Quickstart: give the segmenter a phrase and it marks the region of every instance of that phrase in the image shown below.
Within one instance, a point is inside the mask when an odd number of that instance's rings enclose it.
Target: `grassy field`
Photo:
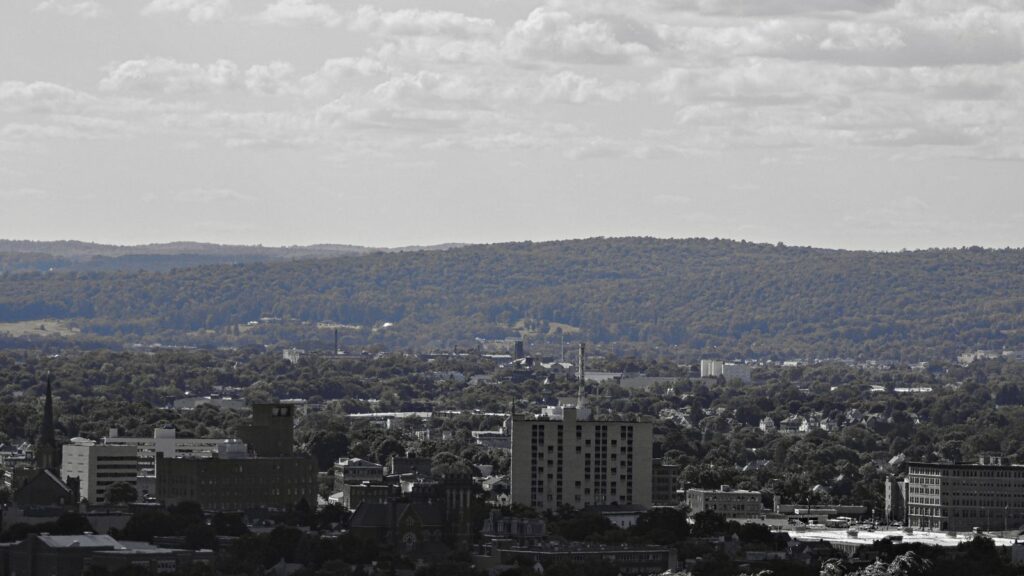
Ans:
[[[34,336],[43,337],[48,335],[67,336],[72,336],[80,333],[80,329],[72,326],[66,321],[47,319],[36,320],[16,322],[0,323],[0,333],[6,333],[16,337]]]

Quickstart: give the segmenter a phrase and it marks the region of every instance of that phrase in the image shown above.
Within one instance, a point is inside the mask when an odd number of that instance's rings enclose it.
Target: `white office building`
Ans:
[[[94,441],[82,438],[74,438],[71,443],[63,445],[62,454],[61,479],[75,478],[79,480],[80,497],[93,504],[108,504],[107,491],[112,484],[124,482],[136,488],[138,462],[137,449],[133,446],[126,446],[98,444]]]

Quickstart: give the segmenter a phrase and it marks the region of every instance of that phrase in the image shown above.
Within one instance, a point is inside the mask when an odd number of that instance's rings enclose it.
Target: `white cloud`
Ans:
[[[223,19],[228,13],[230,9],[230,0],[152,0],[142,11],[145,15],[176,13],[181,13],[186,15],[191,22],[203,22]]]
[[[342,15],[330,5],[326,3],[315,2],[311,0],[279,0],[268,6],[256,16],[257,20],[272,24],[297,24],[307,22],[318,22],[326,26],[332,27],[340,25],[343,21]]]
[[[366,31],[389,36],[447,36],[459,38],[492,35],[496,27],[494,20],[468,16],[461,13],[445,11],[429,11],[414,9],[406,9],[395,11],[382,11],[373,6],[363,5],[354,13],[350,25],[353,29]]]
[[[288,79],[293,71],[293,66],[286,62],[276,61],[265,65],[255,65],[246,70],[244,82],[247,88],[254,93],[271,95],[284,93],[292,91]]]
[[[11,111],[35,112],[54,113],[52,112],[78,110],[96,100],[91,95],[50,82],[33,82],[7,81],[0,83],[0,109]]]
[[[95,0],[46,0],[36,5],[36,11],[53,11],[63,15],[87,18],[95,18],[101,14],[101,8],[99,3]]]
[[[582,103],[597,100],[602,100],[612,102],[620,102],[630,97],[639,91],[639,86],[634,83],[617,81],[607,85],[596,78],[584,76],[570,70],[564,70],[554,75],[541,77],[539,81],[542,88],[534,96],[539,100],[552,100],[576,103]]]
[[[326,60],[319,70],[302,78],[299,82],[300,89],[303,94],[310,97],[322,96],[331,92],[344,82],[355,78],[376,76],[387,72],[387,67],[377,59],[365,57],[343,57]]]
[[[541,7],[532,11],[525,20],[517,21],[505,37],[503,48],[505,56],[516,61],[561,61],[600,64],[622,64],[641,61],[655,51],[658,39],[651,29],[641,23],[624,18],[598,17],[578,18],[569,12],[553,10]]]
[[[208,65],[196,63],[181,62],[165,58],[131,60],[109,66],[107,76],[100,81],[101,89],[111,91],[129,91],[179,93],[194,93],[227,90],[239,84],[241,76],[237,65],[229,60],[218,60]]]
[[[200,187],[178,191],[171,196],[176,200],[182,202],[208,204],[219,202],[247,202],[253,200],[252,196],[242,193],[230,188],[208,187]]]
[[[46,190],[32,187],[21,187],[17,188],[0,188],[0,200],[9,201],[39,200],[46,199],[52,196],[52,193]]]

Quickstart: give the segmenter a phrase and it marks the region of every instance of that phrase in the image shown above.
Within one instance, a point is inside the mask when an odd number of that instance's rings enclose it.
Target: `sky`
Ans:
[[[0,2],[0,239],[70,239],[126,244],[189,240],[239,244],[290,245],[321,243],[396,246],[613,236],[711,237],[853,249],[889,250],[963,246],[1024,247],[1024,2],[1017,0],[492,0],[11,0]]]

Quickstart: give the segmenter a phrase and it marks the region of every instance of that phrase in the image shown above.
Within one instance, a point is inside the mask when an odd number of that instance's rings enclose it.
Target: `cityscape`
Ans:
[[[0,2],[0,576],[1024,576],[1024,0],[23,0]]]

